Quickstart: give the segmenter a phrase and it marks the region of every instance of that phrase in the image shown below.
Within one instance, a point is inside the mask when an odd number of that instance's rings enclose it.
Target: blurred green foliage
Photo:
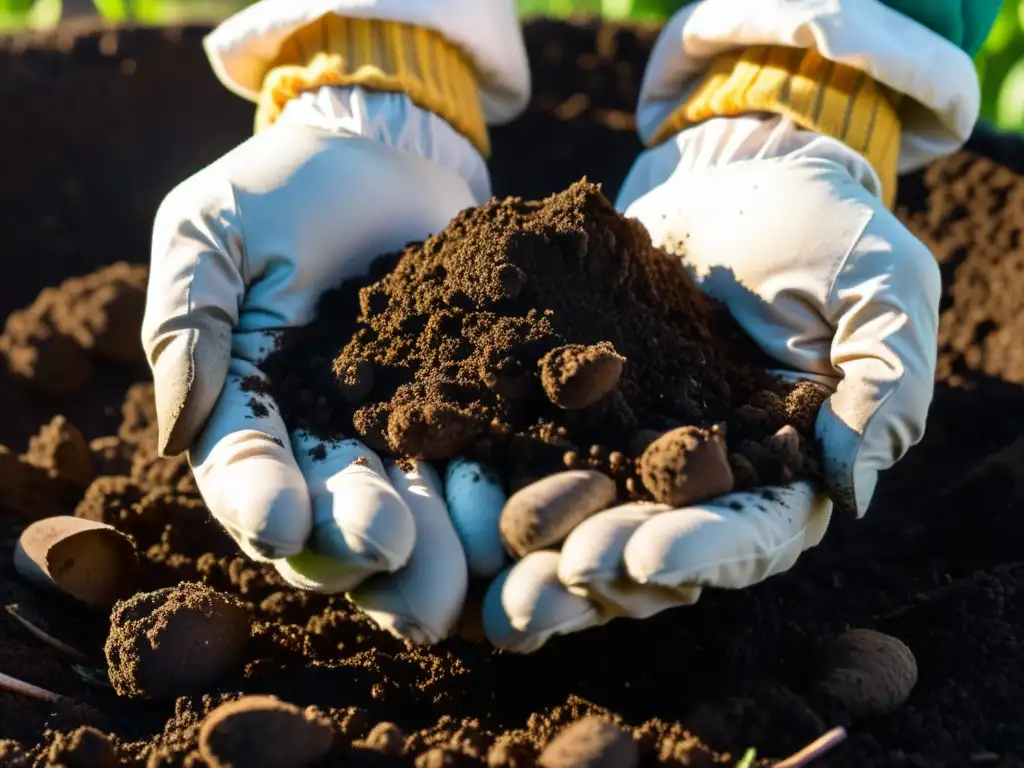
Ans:
[[[65,12],[64,1],[70,7],[88,7],[91,1],[102,15],[113,20],[133,20],[147,24],[173,23],[185,20],[214,21],[247,4],[249,0],[76,0],[0,0],[0,32],[29,28],[49,28],[58,23]],[[1024,0],[1004,0],[1002,12],[984,47],[976,59],[983,92],[982,117],[1003,129],[1024,132]],[[666,19],[680,4],[680,0],[517,0],[523,15],[545,14],[556,16],[579,14],[600,14],[608,18],[658,21]]]

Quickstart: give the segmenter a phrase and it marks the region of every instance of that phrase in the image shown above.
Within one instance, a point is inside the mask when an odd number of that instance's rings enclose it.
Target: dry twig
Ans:
[[[841,727],[837,727],[828,732],[789,758],[775,764],[774,768],[802,768],[834,748],[846,738],[846,731]]]
[[[25,695],[34,698],[54,703],[70,700],[65,697],[39,687],[0,673],[0,689]]]
[[[49,634],[31,622],[19,612],[16,604],[6,605],[6,611],[20,626],[43,643],[72,657],[79,661],[91,664],[92,660],[82,652],[70,646]]]

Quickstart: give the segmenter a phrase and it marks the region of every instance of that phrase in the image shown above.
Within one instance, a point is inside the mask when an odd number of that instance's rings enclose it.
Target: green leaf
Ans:
[[[117,21],[127,20],[130,16],[130,7],[127,0],[94,0],[94,4],[101,15],[107,19]]]
[[[63,11],[63,5],[62,0],[36,0],[30,13],[28,21],[30,27],[34,29],[51,29],[55,27],[60,23]]]
[[[741,760],[737,763],[736,768],[752,768],[754,761],[756,758],[756,750],[753,748],[749,748],[746,752]]]
[[[1001,84],[996,109],[996,124],[1001,130],[1018,131],[1024,131],[1024,60],[1019,60]]]

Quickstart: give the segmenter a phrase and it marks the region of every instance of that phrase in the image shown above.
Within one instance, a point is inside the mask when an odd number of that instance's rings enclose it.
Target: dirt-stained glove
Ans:
[[[618,209],[644,223],[656,244],[682,260],[701,289],[724,302],[748,334],[793,378],[812,378],[834,389],[815,423],[828,495],[804,483],[727,496],[684,509],[634,504],[597,513],[571,532],[558,551],[533,552],[495,579],[484,603],[485,632],[497,646],[521,652],[535,651],[554,635],[578,631],[620,617],[643,618],[671,607],[695,602],[705,586],[740,590],[792,567],[803,550],[817,544],[825,533],[834,505],[859,517],[868,509],[879,475],[922,438],[933,389],[940,281],[934,257],[891,213],[897,172],[912,170],[964,143],[978,115],[979,93],[971,59],[958,47],[881,3],[840,0],[699,0],[680,11],[665,28],[651,56],[638,107],[639,134],[653,148],[641,155],[620,192]]]
[[[173,190],[156,216],[149,295],[142,337],[154,374],[162,453],[187,451],[201,494],[214,515],[254,560],[274,560],[283,576],[298,587],[327,592],[347,592],[376,574],[390,575],[363,586],[354,599],[387,627],[418,642],[434,642],[448,634],[461,609],[467,578],[465,555],[447,513],[439,480],[428,466],[409,471],[383,465],[376,455],[353,439],[316,451],[321,441],[288,430],[270,397],[261,392],[261,362],[274,347],[273,332],[309,322],[321,291],[365,272],[371,260],[442,229],[457,211],[477,203],[486,190],[486,172],[478,153],[439,118],[418,109],[404,95],[370,93],[356,87],[319,95],[332,104],[339,127],[334,131],[286,116]],[[432,159],[438,153],[448,159],[449,167]],[[475,179],[460,172],[476,167]],[[365,137],[385,134],[390,142]]]
[[[934,257],[854,175],[858,163],[835,142],[801,131],[784,118],[750,118],[737,122],[726,118],[695,127],[687,141],[650,151],[639,162],[619,202],[626,215],[644,222],[656,244],[682,259],[701,288],[726,304],[744,329],[788,374],[805,375],[836,390],[819,413],[816,427],[828,490],[840,506],[864,514],[879,476],[922,437],[933,388],[940,281]],[[571,532],[560,553],[538,552],[523,558],[491,588],[485,613],[488,636],[499,646],[525,652],[535,650],[552,635],[575,631],[621,616],[643,618],[670,607],[695,602],[702,587],[742,589],[792,567],[802,551],[822,540],[833,508],[827,496],[802,482],[789,487],[734,494],[675,512],[656,505],[629,505],[596,514]],[[687,150],[727,140],[742,147],[742,131],[761,148],[766,132],[802,132],[806,147],[781,157],[740,160],[711,167],[688,162]],[[669,177],[645,193],[637,193],[640,178]],[[676,169],[664,175],[658,162],[670,162]]]
[[[152,266],[143,341],[154,375],[162,454],[187,452],[201,492],[210,510],[253,559],[271,560],[288,583],[320,592],[349,592],[355,604],[399,637],[418,643],[436,643],[451,632],[461,612],[470,572],[492,575],[503,566],[482,542],[453,526],[441,481],[434,469],[422,463],[385,466],[377,455],[354,439],[325,445],[308,434],[291,433],[266,390],[262,365],[280,331],[310,322],[322,291],[365,273],[372,260],[440,231],[457,212],[489,198],[487,125],[505,123],[521,111],[529,97],[527,62],[512,0],[260,0],[226,20],[203,41],[215,73],[228,89],[256,103],[256,135],[176,188],[161,205],[154,227]],[[496,517],[504,498],[497,486],[474,497],[482,515]],[[458,477],[451,477],[447,493],[465,504]]]

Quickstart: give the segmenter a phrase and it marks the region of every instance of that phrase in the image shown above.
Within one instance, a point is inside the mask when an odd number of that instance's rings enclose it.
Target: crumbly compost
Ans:
[[[723,306],[699,292],[678,260],[654,248],[643,226],[618,214],[596,185],[584,180],[539,202],[507,197],[461,212],[442,233],[377,261],[368,283],[350,282],[326,294],[313,325],[287,334],[266,365],[270,390],[289,426],[305,428],[327,441],[356,434],[377,451],[438,461],[466,452],[500,460],[508,478],[537,476],[577,462],[581,452],[623,481],[636,474],[629,436],[641,430],[665,430],[684,425],[707,427],[720,423],[731,446],[754,443],[748,455],[757,476],[742,476],[743,481],[780,482],[790,473],[814,473],[814,460],[769,461],[758,448],[779,429],[796,422],[805,430],[812,424],[804,415],[823,401],[824,388],[786,384],[764,373],[765,361]],[[627,493],[641,496],[645,489],[633,481]],[[608,459],[616,451],[621,459],[614,468]]]

